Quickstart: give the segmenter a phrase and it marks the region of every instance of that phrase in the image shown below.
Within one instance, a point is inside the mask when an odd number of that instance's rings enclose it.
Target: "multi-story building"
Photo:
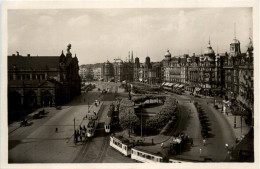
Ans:
[[[160,84],[162,83],[161,78],[161,69],[162,65],[161,62],[157,62],[155,63],[151,63],[152,67],[152,68],[148,70],[148,83],[151,84]]]
[[[75,57],[73,57],[70,51],[71,47],[69,43],[66,55],[66,57],[63,53],[59,56],[32,56],[28,54],[27,56],[22,56],[17,53],[17,55],[8,56],[8,109],[11,114],[15,109],[19,109],[23,107],[27,108],[31,108],[39,106],[52,106],[59,105],[65,103],[69,101],[75,96],[80,94],[80,90],[81,80],[79,75],[79,71],[78,60],[75,53]]]
[[[101,71],[102,71],[100,66],[96,66],[98,67],[94,67],[93,70],[93,79],[96,80],[100,80],[101,78]]]
[[[103,65],[102,63],[101,70],[101,76],[104,81],[110,81],[114,79],[114,73],[113,64],[111,63],[107,60],[107,63],[106,61]]]
[[[246,115],[250,114],[253,116],[254,99],[253,70],[253,45],[251,40],[251,38],[248,46],[247,53],[241,53],[240,48],[240,41],[235,38],[237,37],[235,37],[230,45],[230,54],[225,59],[223,67],[224,72],[225,76],[224,82],[225,86],[224,85],[225,93],[225,98],[232,102],[234,105],[238,106],[238,110],[237,108],[236,111],[241,111],[243,115],[248,114]]]
[[[239,95],[237,96],[237,100],[239,108],[240,111],[244,111],[254,116],[253,112],[254,104],[254,79],[253,56],[253,45],[251,39],[250,40],[246,55],[243,56],[240,60],[240,64],[238,68],[239,69],[238,73],[239,83]]]
[[[82,66],[80,66],[79,69],[79,74],[81,78],[82,79],[86,79],[87,75],[87,71],[86,68],[85,68]]]

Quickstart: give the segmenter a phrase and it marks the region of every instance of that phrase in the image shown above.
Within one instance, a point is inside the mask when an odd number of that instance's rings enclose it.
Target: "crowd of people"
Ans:
[[[87,130],[84,124],[83,127],[79,126],[79,129],[75,130],[74,133],[74,142],[76,143],[80,141],[81,143],[83,139],[86,135],[86,130]]]

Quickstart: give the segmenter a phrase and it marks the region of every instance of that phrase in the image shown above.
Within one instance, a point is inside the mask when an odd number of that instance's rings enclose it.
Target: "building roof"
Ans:
[[[164,56],[167,57],[171,57],[171,54],[168,49]]]
[[[234,38],[232,41],[232,44],[240,44],[240,41],[238,39]]]
[[[203,53],[207,55],[211,54],[215,54],[215,53],[210,44],[210,40],[209,43],[205,52]]]
[[[16,69],[29,70],[29,69],[36,70],[46,70],[59,69],[59,56],[8,56],[8,70],[14,69],[14,66]]]

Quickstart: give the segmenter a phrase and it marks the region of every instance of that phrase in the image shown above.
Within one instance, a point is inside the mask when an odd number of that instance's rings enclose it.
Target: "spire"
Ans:
[[[130,52],[129,50],[128,60],[130,63]]]
[[[209,46],[210,44],[210,34],[209,36]]]
[[[133,49],[132,51],[131,56],[131,63],[134,63],[133,53]]]
[[[234,23],[234,39],[236,39],[236,23]]]

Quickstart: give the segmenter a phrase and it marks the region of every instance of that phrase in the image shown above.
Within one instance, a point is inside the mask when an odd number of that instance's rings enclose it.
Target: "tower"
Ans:
[[[132,50],[131,57],[131,63],[134,63],[133,52]]]
[[[230,55],[231,57],[235,57],[241,54],[240,45],[240,41],[236,39],[236,24],[234,24],[234,38],[230,45]]]
[[[70,51],[71,47],[71,44],[68,44],[67,49],[66,58],[72,58],[72,55]]]

